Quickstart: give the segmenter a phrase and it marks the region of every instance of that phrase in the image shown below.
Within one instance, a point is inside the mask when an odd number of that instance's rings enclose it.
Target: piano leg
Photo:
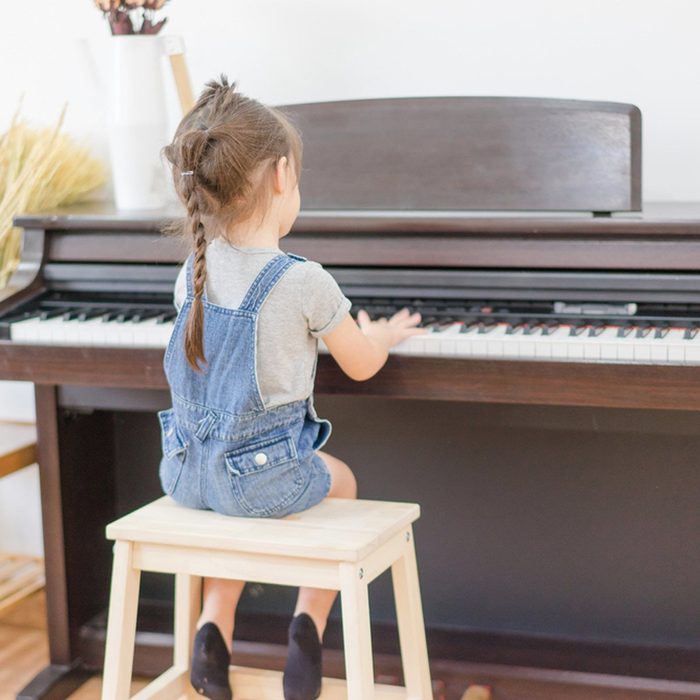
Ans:
[[[59,408],[57,386],[37,385],[35,389],[43,529],[46,571],[46,586],[50,665],[38,674],[18,696],[22,700],[56,700],[66,697],[91,675],[81,659],[80,627],[107,606],[112,549],[104,537],[104,528],[115,516],[114,444],[112,414],[98,411],[87,413],[68,412]]]
[[[46,667],[23,689],[16,696],[17,700],[36,700],[40,698],[44,700],[62,700],[69,696],[94,674],[77,667],[64,666],[52,664]]]

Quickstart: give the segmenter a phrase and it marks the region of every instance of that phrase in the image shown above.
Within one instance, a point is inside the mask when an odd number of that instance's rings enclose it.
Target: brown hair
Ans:
[[[162,153],[171,165],[175,191],[187,210],[186,218],[164,224],[161,230],[167,234],[177,234],[189,237],[194,255],[192,274],[194,300],[187,320],[185,350],[188,363],[195,371],[202,371],[198,361],[207,362],[203,350],[203,308],[202,299],[206,278],[205,256],[208,237],[216,231],[222,234],[235,222],[245,221],[259,213],[259,226],[264,220],[272,198],[271,175],[281,157],[286,156],[295,169],[297,181],[301,172],[302,144],[299,130],[281,110],[265,105],[236,91],[236,82],[230,84],[223,73],[218,81],[209,81],[191,110],[185,115],[177,128],[172,142],[162,149]]]

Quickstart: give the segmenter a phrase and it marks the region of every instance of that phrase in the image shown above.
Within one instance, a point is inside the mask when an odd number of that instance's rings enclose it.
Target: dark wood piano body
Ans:
[[[603,172],[579,168],[548,170],[526,198],[513,195],[512,182],[501,199],[490,193],[489,206],[502,212],[468,212],[487,195],[475,183],[455,185],[455,172],[466,167],[467,145],[450,168],[421,176],[406,149],[420,137],[431,147],[420,154],[424,163],[452,152],[469,115],[482,130],[482,149],[494,135],[494,99],[434,98],[423,100],[366,101],[364,122],[346,119],[352,103],[338,103],[336,107],[303,105],[289,108],[304,128],[306,152],[301,194],[306,207],[282,247],[323,263],[341,279],[369,269],[420,286],[448,286],[467,270],[468,282],[503,299],[510,294],[542,296],[549,284],[569,298],[656,299],[695,304],[700,298],[700,206],[675,204],[640,206],[639,114],[628,106],[589,105],[591,113],[623,118],[608,149],[619,146],[610,162],[628,164],[604,190],[586,192],[586,183]],[[50,636],[51,665],[21,697],[63,697],[86,669],[99,665],[102,645],[100,621],[107,597],[111,551],[103,536],[103,526],[127,507],[151,498],[157,489],[155,427],[123,419],[119,412],[141,413],[148,417],[168,403],[161,348],[46,346],[0,340],[0,378],[31,381],[36,385]],[[589,409],[616,409],[632,417],[634,409],[647,409],[647,425],[664,411],[687,426],[700,408],[700,367],[676,365],[435,358],[392,356],[377,377],[359,384],[344,377],[327,355],[320,356],[316,388],[320,404],[341,413],[344,400],[376,417],[397,398],[440,416],[464,410],[473,419],[511,406],[516,413],[529,404],[536,411],[565,411],[569,421],[596,419]],[[180,212],[129,213],[112,211],[107,205],[89,205],[66,211],[16,217],[26,232],[22,265],[0,304],[0,317],[75,269],[92,269],[96,288],[124,290],[132,273],[163,288],[186,253],[181,244],[160,234],[160,223]],[[694,646],[621,644],[601,633],[597,642],[472,630],[469,619],[460,619],[449,630],[437,627],[428,631],[433,659],[449,659],[454,677],[476,673],[471,660],[699,681],[700,643]],[[151,673],[164,666],[168,636],[141,634],[136,670]],[[236,632],[244,637],[280,642],[278,616],[258,612],[243,617]],[[339,162],[352,162],[351,172],[384,174],[342,192],[322,193]],[[528,152],[550,164],[565,147],[550,134]],[[578,120],[583,104],[544,101],[530,123],[537,124],[555,108],[572,107]],[[418,542],[426,567],[441,541],[433,525],[427,525],[428,540]],[[505,154],[493,157],[493,178],[508,172],[520,127]],[[425,107],[436,120],[447,114],[444,133],[432,126],[419,135],[410,129],[425,124]],[[461,576],[469,586],[469,572],[479,563],[460,561],[456,571],[440,570],[439,577]],[[391,624],[377,626],[378,648],[392,651]],[[440,211],[426,210],[431,191],[443,197]],[[383,142],[385,150],[358,152],[358,143]],[[592,152],[586,140],[569,139],[569,148]],[[143,610],[160,627],[163,616],[158,607]],[[693,564],[683,578],[686,593],[698,568]],[[393,497],[388,484],[366,496]],[[428,602],[440,597],[439,589],[428,587],[423,594]],[[123,486],[120,467],[131,464],[128,486]],[[498,103],[501,115],[525,102]],[[385,415],[387,430],[400,430],[402,424]],[[541,198],[555,180],[559,185],[548,201]],[[399,114],[404,127],[386,135]],[[697,522],[697,510],[686,512],[688,525]],[[429,140],[430,134],[447,133],[453,138]],[[527,212],[526,201],[547,212]],[[328,646],[338,643],[332,626]],[[138,482],[142,471],[142,490],[129,491]],[[661,554],[649,544],[649,558]],[[577,207],[597,214],[568,212]],[[462,516],[453,506],[449,518]],[[430,432],[421,440],[430,447]],[[669,680],[667,691],[679,691]]]

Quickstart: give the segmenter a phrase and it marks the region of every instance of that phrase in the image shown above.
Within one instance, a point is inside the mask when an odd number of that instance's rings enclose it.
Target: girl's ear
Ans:
[[[290,176],[289,162],[286,156],[281,156],[277,162],[274,173],[273,182],[274,190],[276,193],[281,194],[286,191],[287,184],[287,180]]]

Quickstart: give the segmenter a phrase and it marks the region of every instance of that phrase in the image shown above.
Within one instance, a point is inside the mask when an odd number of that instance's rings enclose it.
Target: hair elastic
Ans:
[[[194,173],[193,169],[188,171],[181,171],[181,176],[192,176]]]

